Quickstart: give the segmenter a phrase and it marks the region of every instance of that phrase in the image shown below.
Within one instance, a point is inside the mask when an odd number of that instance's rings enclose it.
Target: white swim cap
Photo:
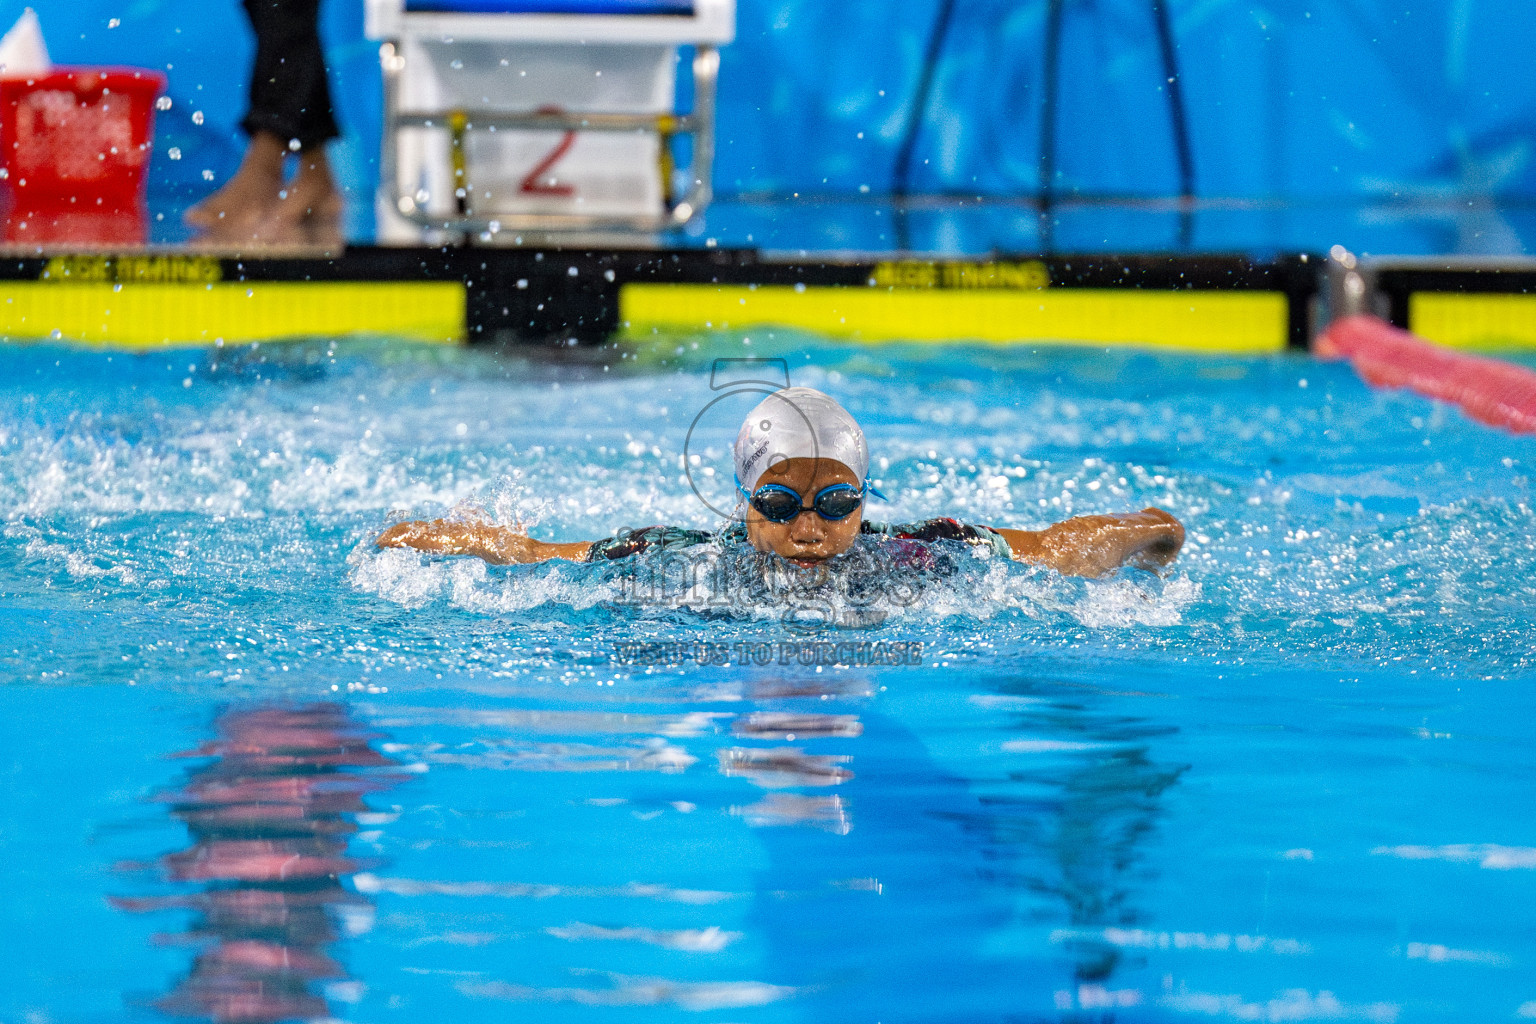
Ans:
[[[819,458],[836,460],[852,471],[862,486],[868,469],[869,457],[864,433],[852,416],[828,395],[811,388],[792,387],[772,393],[745,418],[734,445],[734,462],[737,479],[747,491],[752,491],[770,466],[788,458]]]

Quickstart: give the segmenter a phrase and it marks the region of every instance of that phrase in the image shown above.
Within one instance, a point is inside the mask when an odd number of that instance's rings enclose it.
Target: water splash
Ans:
[[[921,565],[893,557],[877,543],[862,538],[848,554],[809,571],[739,544],[708,543],[680,551],[644,553],[621,561],[590,564],[555,560],[537,565],[494,567],[473,558],[441,558],[397,548],[379,550],[364,541],[349,556],[349,580],[355,589],[413,609],[437,602],[477,614],[506,615],[550,606],[579,612],[600,605],[636,618],[664,618],[697,625],[716,619],[778,624],[811,630],[930,623],[952,618],[981,622],[1012,613],[1097,628],[1177,625],[1202,590],[1184,574],[1166,581],[1135,569],[1104,580],[1066,579],[1048,570],[998,560],[961,545],[942,542],[924,548]]]
[[[793,382],[831,389],[864,423],[872,441],[872,475],[893,501],[870,506],[871,517],[901,523],[945,514],[967,522],[1034,528],[1071,515],[1163,506],[1187,522],[1190,540],[1170,580],[1135,574],[1084,583],[1021,566],[964,561],[944,580],[898,571],[875,583],[849,572],[790,601],[755,602],[784,590],[762,567],[741,564],[741,579],[659,603],[634,600],[622,566],[495,567],[367,547],[392,518],[480,517],[552,540],[596,540],[624,527],[666,524],[713,530],[722,522],[690,492],[682,450],[697,409],[712,396],[704,348],[660,367],[615,360],[613,370],[385,345],[314,346],[276,358],[265,349],[128,358],[49,347],[5,352],[0,400],[0,564],[15,575],[9,590],[134,619],[175,614],[201,672],[226,674],[327,650],[359,670],[385,662],[474,671],[509,662],[532,669],[544,656],[507,653],[546,631],[640,629],[646,636],[829,623],[843,627],[965,630],[972,646],[1066,640],[1110,652],[1122,645],[1246,664],[1405,665],[1427,672],[1507,676],[1536,664],[1526,610],[1536,602],[1536,517],[1531,489],[1532,442],[1499,436],[1415,397],[1369,392],[1345,370],[1287,359],[1223,360],[1063,351],[860,349],[809,343],[792,364]],[[186,670],[155,625],[121,663],[168,674]],[[726,458],[730,437],[693,438],[691,450]],[[349,622],[389,634],[390,643],[345,640]],[[22,667],[39,642],[24,635],[9,645]],[[79,651],[80,664],[101,664],[101,652]],[[256,626],[231,633],[256,608]]]

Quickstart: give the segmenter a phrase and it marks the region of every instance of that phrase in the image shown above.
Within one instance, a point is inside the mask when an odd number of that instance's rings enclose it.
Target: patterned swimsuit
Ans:
[[[586,561],[619,559],[644,552],[674,550],[707,543],[716,538],[725,543],[746,543],[747,535],[745,524],[735,523],[718,533],[660,525],[621,531],[614,536],[594,542],[588,550]],[[1012,552],[1003,536],[990,527],[962,524],[951,518],[935,518],[911,524],[885,524],[862,522],[859,533],[881,542],[908,542],[901,547],[929,544],[938,541],[958,541],[972,546],[991,550],[994,555],[1008,560]]]

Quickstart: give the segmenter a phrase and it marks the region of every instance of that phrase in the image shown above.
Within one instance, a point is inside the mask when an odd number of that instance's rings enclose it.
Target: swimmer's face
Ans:
[[[747,529],[749,542],[759,551],[774,553],[794,563],[809,566],[847,551],[857,538],[862,520],[862,508],[840,520],[828,520],[813,512],[803,512],[787,523],[776,523],[768,520],[748,504],[747,509]],[[770,483],[787,487],[801,495],[803,505],[809,505],[819,490],[840,483],[858,487],[859,481],[853,472],[840,462],[831,459],[791,458],[770,466],[757,483],[757,488]]]

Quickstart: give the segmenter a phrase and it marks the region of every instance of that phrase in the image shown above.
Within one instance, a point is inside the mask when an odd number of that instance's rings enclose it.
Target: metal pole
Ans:
[[[1149,0],[1156,27],[1162,59],[1168,102],[1170,120],[1179,170],[1180,195],[1182,202],[1180,221],[1180,240],[1182,248],[1188,248],[1192,242],[1193,226],[1193,202],[1195,195],[1195,171],[1174,36],[1169,15],[1163,0]]]
[[[904,251],[909,248],[906,201],[909,191],[911,168],[916,142],[927,113],[938,61],[943,49],[952,20],[955,4],[954,0],[941,0],[929,38],[902,141],[898,151],[894,168],[892,193],[895,201],[897,248]]]
[[[701,44],[696,47],[693,64],[694,86],[694,106],[692,117],[696,123],[693,135],[693,151],[690,172],[694,180],[692,186],[671,212],[671,221],[678,226],[685,224],[712,201],[712,172],[715,138],[715,105],[720,56],[716,47]]]
[[[1039,203],[1039,231],[1042,251],[1050,252],[1053,238],[1052,210],[1054,199],[1054,180],[1056,173],[1056,135],[1057,101],[1060,53],[1064,0],[1048,0],[1044,40],[1043,65],[1043,90],[1041,110]]]

